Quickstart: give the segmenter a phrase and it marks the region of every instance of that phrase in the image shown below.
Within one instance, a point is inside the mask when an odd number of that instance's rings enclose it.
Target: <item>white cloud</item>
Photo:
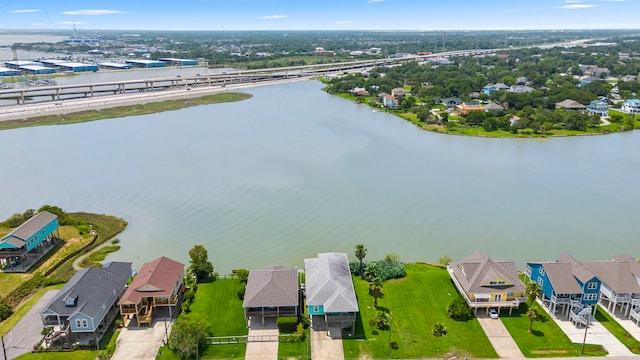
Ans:
[[[34,13],[42,11],[39,9],[20,9],[18,10],[12,10],[8,12],[10,13]]]
[[[46,24],[44,23],[33,23],[30,25],[34,26],[43,27],[41,26],[46,26]]]
[[[62,21],[64,22],[59,22],[56,24],[65,25],[80,25],[85,24],[85,22],[81,22],[67,21]]]
[[[61,14],[68,15],[88,15],[90,16],[99,15],[124,14],[128,14],[128,12],[117,10],[95,9],[83,9],[85,10],[65,11],[61,12]]]
[[[591,4],[570,4],[568,5],[561,6],[558,8],[565,9],[580,9],[593,8],[598,6],[599,5]]]
[[[353,24],[354,22],[355,21],[347,20],[342,20],[340,21],[335,22],[338,24]]]
[[[267,15],[269,16],[263,16],[259,18],[261,19],[280,19],[288,17],[284,15]]]

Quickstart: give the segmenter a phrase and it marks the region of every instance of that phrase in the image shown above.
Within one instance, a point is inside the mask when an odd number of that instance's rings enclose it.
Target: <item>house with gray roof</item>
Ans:
[[[447,267],[450,276],[459,292],[476,314],[478,308],[484,308],[487,312],[490,308],[503,309],[508,308],[510,315],[513,308],[518,308],[521,301],[527,299],[522,296],[525,289],[524,284],[519,280],[516,264],[512,261],[496,261],[479,251],[476,251],[460,262],[450,262]]]
[[[359,311],[357,300],[346,253],[320,253],[317,258],[304,259],[306,278],[306,304],[313,328],[318,329],[337,327],[342,329],[351,328],[352,332],[355,327],[356,315]]]
[[[44,249],[50,247],[52,241],[58,237],[58,226],[57,215],[51,213],[46,211],[42,211],[30,218],[21,225],[5,236],[0,241],[0,269],[7,271],[27,271],[31,265],[46,253]],[[38,254],[34,257],[29,255]],[[19,267],[20,263],[24,263]]]
[[[636,322],[640,321],[640,263],[635,259],[627,255],[613,256],[610,260],[604,261],[583,261],[581,263],[601,280],[600,295],[600,305],[615,315],[617,311],[623,318],[632,317]]]
[[[118,301],[124,292],[126,285],[132,274],[131,263],[125,262],[110,262],[101,267],[90,267],[78,271],[57,294],[41,313],[42,326],[53,326],[55,338],[65,338],[64,344],[70,345],[75,343],[86,344],[93,342],[98,343],[108,329],[110,324],[119,313]]]
[[[555,109],[564,109],[567,111],[577,111],[586,110],[586,106],[574,100],[568,99],[564,100],[555,104]]]
[[[559,314],[569,318],[576,326],[588,324],[590,313],[595,314],[596,306],[599,300],[601,281],[595,274],[569,254],[564,253],[559,255],[556,261],[540,262],[527,262],[526,275],[530,280],[536,282],[541,289],[540,300],[552,315]]]
[[[248,278],[243,303],[243,307],[245,311],[245,317],[250,321],[259,321],[264,325],[264,319],[268,317],[291,316],[299,316],[300,296],[298,282],[298,274],[297,269],[286,269],[281,266],[270,266],[262,270],[250,270]]]

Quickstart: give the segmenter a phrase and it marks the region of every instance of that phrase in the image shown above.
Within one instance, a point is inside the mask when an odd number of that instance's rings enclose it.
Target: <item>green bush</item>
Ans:
[[[0,301],[0,321],[7,319],[8,317],[12,315],[13,311],[12,306],[8,303],[6,301],[2,301],[1,303]]]
[[[464,298],[458,296],[449,304],[447,308],[447,312],[449,317],[457,320],[469,320],[472,316],[472,312],[469,306]]]
[[[433,329],[433,335],[437,337],[438,337],[442,336],[446,334],[446,329],[443,323],[435,323]]]
[[[279,317],[277,320],[277,325],[281,333],[292,333],[296,332],[298,323],[298,318],[296,317]]]
[[[238,289],[237,295],[240,300],[244,300],[245,293],[247,288],[243,287],[239,290]]]
[[[391,279],[401,278],[406,276],[406,271],[403,264],[396,255],[390,254],[383,260],[375,261],[367,263],[368,262],[363,262],[363,268],[365,269],[371,264],[375,269],[376,275],[384,281]],[[352,275],[356,276],[360,276],[360,264],[358,260],[352,260],[349,264],[350,270]]]

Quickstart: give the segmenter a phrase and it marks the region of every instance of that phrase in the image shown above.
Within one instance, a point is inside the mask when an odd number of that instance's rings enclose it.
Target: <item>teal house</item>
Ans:
[[[27,260],[29,253],[36,252],[57,237],[58,224],[57,215],[44,211],[35,215],[29,219],[10,233],[4,236],[0,241],[0,267],[4,270],[15,268],[23,261]],[[23,267],[24,271],[28,270]]]
[[[357,314],[359,310],[354,287],[349,268],[347,255],[343,253],[320,253],[317,258],[305,259],[306,285],[306,299],[307,309],[310,316],[312,327],[317,330],[340,331],[347,328],[353,333]]]

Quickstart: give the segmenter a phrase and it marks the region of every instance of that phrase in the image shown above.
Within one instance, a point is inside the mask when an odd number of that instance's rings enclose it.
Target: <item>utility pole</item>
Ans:
[[[581,354],[584,354],[584,350],[586,341],[587,332],[590,322],[591,312],[589,311],[587,319],[587,323],[585,329],[582,345],[581,350]]]
[[[4,360],[9,360],[7,356],[4,342],[4,338],[2,335],[1,339],[2,347],[4,358]]]

